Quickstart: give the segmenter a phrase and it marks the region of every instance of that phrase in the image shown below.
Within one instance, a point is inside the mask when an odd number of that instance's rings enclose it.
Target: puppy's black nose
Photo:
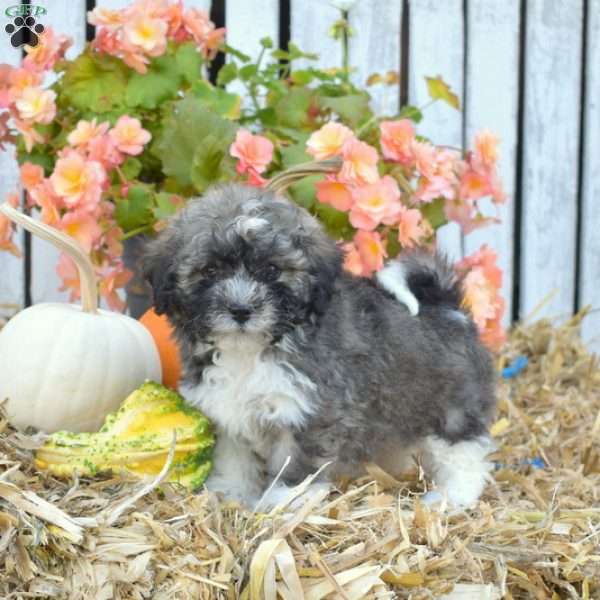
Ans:
[[[229,310],[232,316],[235,321],[241,324],[249,320],[251,315],[251,311],[248,307],[240,306],[234,305],[236,306],[230,306]]]

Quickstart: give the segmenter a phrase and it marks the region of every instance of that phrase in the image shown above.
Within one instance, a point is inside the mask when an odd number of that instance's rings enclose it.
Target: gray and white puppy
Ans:
[[[483,491],[490,465],[485,459],[491,448],[487,428],[495,405],[493,368],[490,357],[479,341],[475,325],[461,309],[461,288],[446,260],[423,253],[411,254],[401,261],[391,261],[375,280],[354,277],[343,271],[341,250],[307,211],[270,192],[237,185],[224,185],[191,202],[148,247],[144,270],[152,286],[156,311],[167,314],[181,349],[183,365],[182,395],[215,422],[218,437],[214,469],[207,486],[250,504],[258,499],[288,457],[292,458],[282,477],[286,485],[296,484],[328,462],[325,478],[360,475],[364,462],[374,462],[396,475],[414,453],[421,452],[426,470],[453,505],[472,505]]]

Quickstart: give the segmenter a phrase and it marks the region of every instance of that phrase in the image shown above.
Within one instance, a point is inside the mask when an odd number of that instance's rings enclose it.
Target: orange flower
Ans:
[[[474,151],[474,162],[482,167],[488,169],[494,167],[497,162],[499,157],[498,148],[499,138],[489,131],[485,130],[476,134],[474,141],[475,150]]]
[[[353,196],[355,201],[350,213],[350,222],[355,228],[372,231],[381,223],[389,225],[395,223],[402,211],[402,206],[399,201],[400,193],[396,181],[391,177],[386,175],[380,180],[374,183],[356,187],[353,191]]]
[[[502,270],[496,265],[497,255],[485,244],[479,251],[464,259],[456,265],[457,272],[463,279],[464,301],[480,331],[482,341],[492,349],[497,350],[505,340],[505,333],[502,327],[501,321],[505,308],[505,303],[500,294],[502,282]]]
[[[79,273],[73,260],[66,254],[62,253],[59,258],[56,268],[57,275],[58,275],[62,282],[62,286],[60,287],[60,291],[70,291],[69,301],[74,302],[80,298],[80,290]]]
[[[44,171],[42,167],[26,161],[20,168],[20,172],[21,182],[26,190],[30,192],[44,180]]]
[[[71,132],[67,138],[68,143],[73,146],[87,146],[93,139],[105,135],[111,125],[107,122],[104,122],[98,125],[96,117],[90,121],[80,120],[77,124],[76,128]]]
[[[316,183],[316,194],[317,198],[321,203],[330,205],[340,211],[349,211],[354,202],[351,189],[348,185],[338,180],[335,177],[329,176],[324,180]]]
[[[66,212],[56,225],[60,229],[70,236],[77,240],[84,250],[89,253],[97,245],[102,234],[102,231],[97,222],[96,218],[86,210],[80,209]]]
[[[470,200],[475,200],[481,198],[490,194],[492,190],[490,180],[488,174],[483,174],[474,170],[469,169],[461,176],[459,194],[461,199]]]
[[[354,243],[350,242],[343,245],[344,255],[345,253],[344,265],[344,269],[356,276],[363,276],[363,266],[361,257]]]
[[[150,17],[143,14],[139,14],[124,25],[123,30],[125,43],[137,49],[150,56],[160,56],[165,52],[167,43],[167,33],[168,27],[167,23],[162,20]]]
[[[354,237],[354,243],[360,256],[363,267],[363,275],[367,276],[371,276],[373,272],[378,271],[383,267],[384,259],[387,255],[383,242],[379,233],[360,230]]]
[[[66,52],[73,42],[72,39],[66,36],[56,36],[51,27],[46,27],[45,31],[39,38],[38,44],[34,47],[28,45],[25,47],[27,55],[23,61],[23,65],[26,69],[39,72],[49,70],[53,68],[56,62],[64,58]]]
[[[60,197],[55,194],[53,187],[49,179],[45,179],[28,193],[31,201],[41,209],[41,220],[45,223],[52,226],[57,226],[60,220],[60,209],[64,208],[64,203]]]
[[[89,210],[94,208],[100,200],[103,186],[106,180],[106,174],[101,164],[94,161],[88,161],[80,154],[73,150],[67,150],[56,163],[54,171],[50,177],[55,193],[63,198],[65,203],[69,207],[85,207]]]
[[[403,208],[398,223],[398,239],[404,248],[411,248],[428,238],[433,234],[433,230],[429,222],[425,219],[420,211],[416,209]]]
[[[345,143],[354,137],[353,132],[347,127],[339,123],[333,122],[329,122],[311,135],[306,144],[308,153],[318,160],[326,159],[340,154]]]
[[[106,301],[110,309],[116,311],[122,311],[127,307],[125,303],[118,293],[118,289],[123,288],[132,277],[132,273],[126,269],[120,261],[114,264],[105,263],[96,269],[97,276],[100,283],[99,290],[100,294]]]
[[[7,251],[15,256],[19,257],[21,254],[17,246],[12,241],[12,236],[14,231],[14,227],[12,221],[0,213],[0,250]],[[12,193],[7,196],[6,201],[8,204],[14,208],[18,208],[20,203],[18,194]]]
[[[110,130],[109,135],[115,143],[116,146],[119,151],[130,155],[138,155],[142,153],[145,145],[150,141],[152,136],[149,132],[142,128],[141,123],[138,119],[124,115],[119,118],[114,128]]]
[[[246,172],[251,169],[259,173],[263,173],[272,159],[274,147],[270,140],[260,135],[252,135],[247,129],[241,128],[237,132],[235,140],[230,147],[230,155],[239,159],[236,169],[241,174]]]
[[[44,140],[44,136],[39,133],[30,122],[14,118],[14,125],[17,130],[23,137],[26,149],[30,153],[35,144],[42,143]]]
[[[414,161],[411,145],[415,138],[415,129],[412,122],[408,119],[402,119],[395,121],[383,121],[380,123],[381,137],[380,141],[383,154],[386,159],[392,160],[404,165],[411,165]]]
[[[19,113],[20,118],[27,121],[47,124],[53,120],[56,113],[56,104],[55,106],[56,93],[51,90],[43,90],[38,87],[26,87],[16,101],[16,107]]]
[[[350,138],[345,143],[342,149],[342,156],[344,160],[342,168],[340,172],[340,179],[350,183],[361,184],[374,183],[379,177],[377,166],[378,158],[377,151],[371,146],[354,138]]]

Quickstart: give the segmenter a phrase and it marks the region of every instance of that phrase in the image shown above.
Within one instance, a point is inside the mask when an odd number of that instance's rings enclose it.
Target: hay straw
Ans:
[[[30,455],[36,439],[14,433],[0,417],[0,598],[139,599],[277,599],[445,598],[451,600],[513,598],[600,598],[600,368],[598,358],[587,353],[579,337],[580,315],[555,328],[548,320],[516,328],[497,366],[501,368],[520,355],[528,356],[529,366],[517,377],[499,382],[499,411],[492,429],[499,449],[493,456],[499,467],[477,508],[468,512],[440,512],[419,501],[427,486],[416,469],[397,481],[373,464],[366,477],[314,495],[295,508],[304,488],[268,514],[244,509],[206,492],[190,497],[175,485],[157,482],[147,485],[117,478],[62,481],[35,470]]]

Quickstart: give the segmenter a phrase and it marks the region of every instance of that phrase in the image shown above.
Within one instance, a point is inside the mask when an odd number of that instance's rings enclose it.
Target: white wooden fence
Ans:
[[[394,114],[403,98],[416,105],[425,105],[428,99],[423,77],[441,75],[461,97],[464,109],[459,112],[439,103],[428,108],[420,132],[437,142],[461,147],[479,128],[490,128],[502,137],[501,173],[511,201],[502,209],[503,224],[462,237],[456,226],[447,226],[442,243],[457,258],[486,242],[497,250],[505,274],[504,293],[508,305],[507,320],[529,314],[549,294],[554,293],[539,315],[564,316],[589,303],[596,309],[587,319],[583,333],[590,340],[600,338],[600,0],[358,0],[349,13],[356,34],[351,40],[350,52],[357,82],[363,84],[371,72],[403,69],[403,82],[396,88],[373,89],[374,104],[382,114]],[[340,65],[340,47],[327,34],[339,12],[324,0],[213,0],[212,13],[219,25],[226,24],[229,43],[252,55],[258,51],[258,40],[266,35],[276,40],[291,39],[304,49],[320,53],[323,66]],[[25,270],[28,265],[30,299],[34,302],[61,298],[54,270],[56,255],[45,244],[34,241],[25,262],[0,254],[0,303],[22,304],[27,296]],[[83,0],[35,0],[49,10],[44,23],[75,38],[71,54],[80,51],[86,40],[85,12],[95,3]],[[16,185],[17,173],[13,159],[7,153],[0,157],[0,192],[2,196]],[[16,63],[21,55],[7,43],[0,44],[0,62]],[[121,7],[129,0],[95,0],[98,6]],[[185,0],[185,5],[211,9],[210,0]]]

